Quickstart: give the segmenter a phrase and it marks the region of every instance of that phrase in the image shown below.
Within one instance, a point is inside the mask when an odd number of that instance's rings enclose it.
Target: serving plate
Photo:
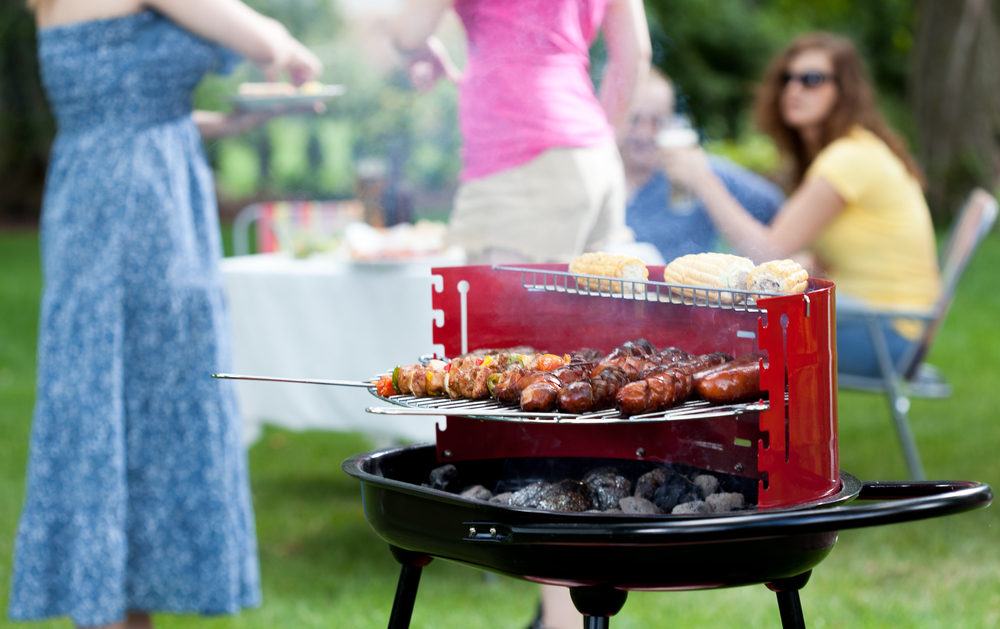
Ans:
[[[345,90],[344,85],[324,85],[319,91],[308,93],[301,93],[293,95],[269,96],[256,96],[232,95],[229,100],[235,107],[247,111],[278,109],[301,108],[307,105],[323,102],[343,94]]]

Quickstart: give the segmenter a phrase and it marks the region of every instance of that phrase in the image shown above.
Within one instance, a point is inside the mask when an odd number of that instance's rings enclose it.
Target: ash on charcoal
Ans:
[[[719,513],[743,510],[745,506],[745,499],[743,495],[739,493],[722,492],[713,494],[709,496],[705,499],[705,503],[709,505],[713,512]]]
[[[663,468],[656,468],[640,476],[636,483],[635,497],[652,501],[657,491],[666,481],[668,476],[668,471]]]
[[[623,497],[620,502],[620,509],[622,513],[629,514],[660,514],[664,512],[650,501],[646,499],[637,497]]]
[[[559,511],[570,511],[581,512],[589,510],[593,507],[591,500],[589,487],[583,482],[570,479],[565,479],[551,485],[540,494],[536,507],[539,509]]]
[[[632,484],[630,480],[620,474],[616,469],[609,467],[602,467],[590,471],[584,476],[583,481],[589,488],[594,507],[599,510],[605,510],[617,507],[620,500],[630,495],[632,490]]]
[[[692,482],[700,490],[702,498],[706,498],[719,490],[719,481],[716,477],[705,474],[695,476]]]
[[[541,495],[551,484],[543,482],[537,482],[531,484],[516,492],[514,492],[510,500],[511,505],[523,507],[537,507]]]
[[[755,509],[757,481],[714,471],[703,470],[685,464],[624,461],[613,459],[582,460],[556,459],[507,459],[495,470],[482,470],[462,463],[442,466],[432,471],[430,487],[447,490],[463,497],[499,505],[569,512],[639,515],[682,513],[693,514],[730,512]],[[675,512],[682,503],[687,505]]]
[[[490,499],[492,494],[488,489],[481,485],[473,485],[461,491],[460,497],[486,501]]]
[[[491,497],[487,500],[492,503],[497,503],[507,505],[512,504],[511,501],[513,494],[512,492],[504,492]]]
[[[454,492],[458,489],[455,486],[458,473],[457,468],[452,464],[448,464],[434,469],[430,473],[430,486],[435,489]]]
[[[712,508],[704,501],[697,500],[683,503],[677,505],[671,510],[671,514],[678,515],[696,514],[698,515],[712,513]]]

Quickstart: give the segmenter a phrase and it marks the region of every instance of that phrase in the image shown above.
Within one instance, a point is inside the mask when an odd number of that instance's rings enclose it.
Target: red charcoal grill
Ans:
[[[993,498],[989,485],[970,482],[862,482],[838,469],[834,285],[813,278],[805,295],[772,295],[714,291],[678,293],[671,285],[647,281],[642,292],[619,280],[591,290],[561,264],[522,267],[454,267],[437,269],[433,307],[443,313],[433,335],[447,357],[474,349],[525,344],[559,354],[588,347],[607,352],[625,341],[643,337],[659,347],[677,346],[691,353],[762,353],[769,359],[760,381],[769,401],[721,408],[694,403],[656,415],[625,420],[612,413],[583,416],[525,414],[493,405],[455,406],[438,398],[390,398],[393,402],[417,408],[369,411],[447,415],[446,429],[438,428],[436,443],[381,450],[351,457],[342,464],[345,472],[361,480],[366,519],[403,565],[388,627],[408,628],[422,568],[435,557],[534,582],[568,586],[587,628],[607,627],[632,590],[689,590],[764,583],[777,593],[783,628],[805,627],[798,595],[814,567],[830,553],[840,530],[935,517],[988,506]],[[757,511],[695,516],[631,515],[544,511],[473,500],[425,486],[430,470],[446,463],[455,464],[463,483],[488,485],[512,467],[540,464],[568,473],[609,463],[641,470],[665,463],[732,475],[757,486]],[[863,506],[843,506],[853,499],[880,500]],[[650,267],[651,277],[662,277],[662,267]]]

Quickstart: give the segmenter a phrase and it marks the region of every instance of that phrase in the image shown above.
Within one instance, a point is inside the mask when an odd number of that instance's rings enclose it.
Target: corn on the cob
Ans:
[[[725,303],[732,303],[734,296],[730,289],[745,289],[747,278],[754,265],[750,259],[728,254],[716,253],[702,253],[685,255],[672,261],[664,270],[664,279],[665,283],[717,288],[721,290],[715,291],[671,289],[675,294],[682,293],[685,299],[695,298],[702,300],[721,301]],[[737,296],[738,301],[743,296]]]
[[[808,274],[806,270],[797,263],[791,260],[774,260],[757,265],[749,274],[747,280],[747,289],[753,291],[792,294],[805,292],[807,286]]]
[[[638,258],[632,256],[599,252],[581,254],[569,264],[569,273],[605,276],[625,281],[608,281],[593,279],[588,280],[580,278],[577,285],[581,288],[589,287],[591,290],[643,293],[646,287],[642,284],[635,284],[631,281],[645,282],[648,278],[648,270],[643,262]]]

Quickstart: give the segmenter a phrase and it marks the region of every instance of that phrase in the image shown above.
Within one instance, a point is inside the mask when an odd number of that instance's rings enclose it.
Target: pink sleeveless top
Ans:
[[[456,0],[455,9],[464,24],[469,41],[468,62],[460,88],[459,121],[463,140],[461,181],[472,180],[522,164],[553,147],[592,147],[614,140],[613,131],[596,97],[589,74],[589,46],[596,37],[609,0]]]

